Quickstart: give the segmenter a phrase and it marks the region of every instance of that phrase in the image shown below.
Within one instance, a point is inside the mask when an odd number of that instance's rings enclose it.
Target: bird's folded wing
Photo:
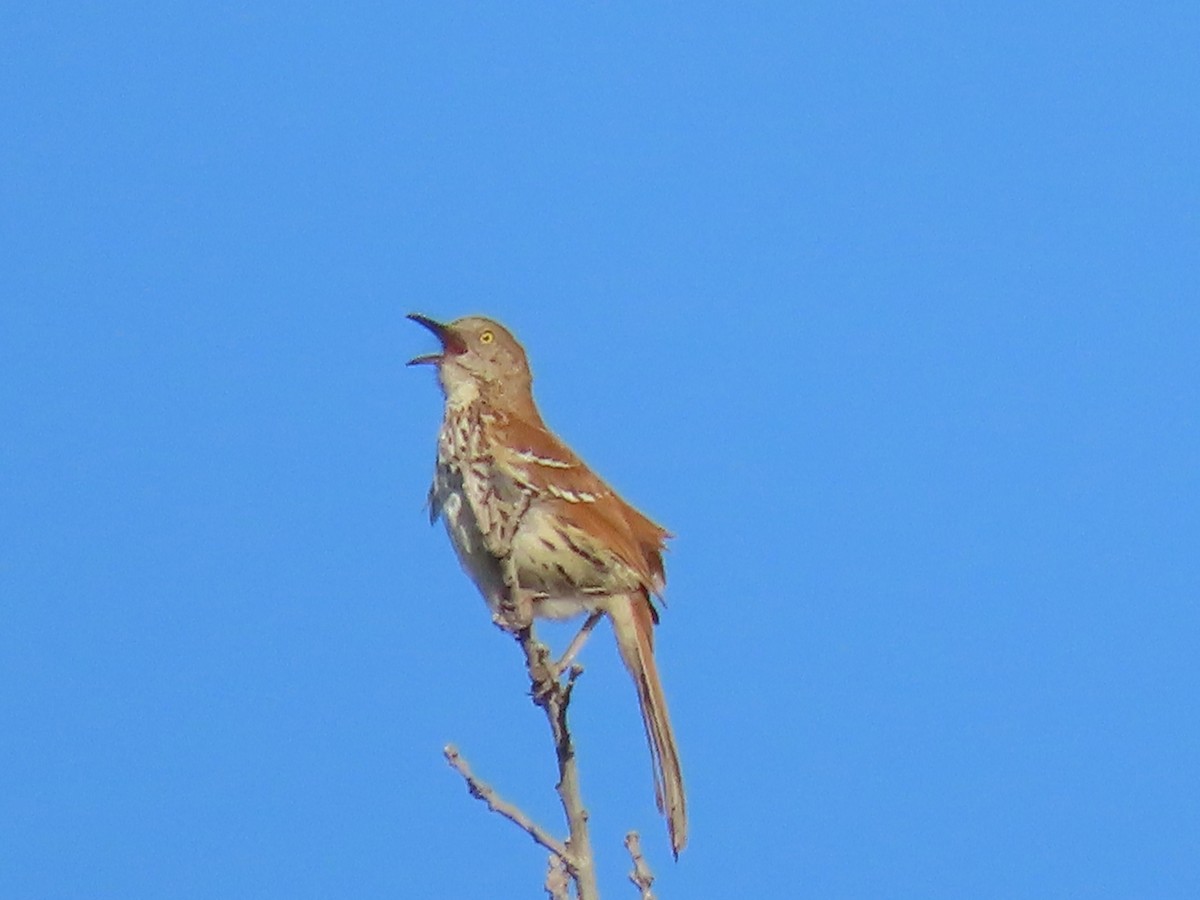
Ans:
[[[568,524],[601,542],[637,573],[651,592],[661,593],[666,579],[661,554],[669,532],[636,510],[601,479],[566,445],[547,429],[514,416],[506,416],[496,423],[499,432],[493,445],[497,464],[534,494],[554,504],[557,514]]]

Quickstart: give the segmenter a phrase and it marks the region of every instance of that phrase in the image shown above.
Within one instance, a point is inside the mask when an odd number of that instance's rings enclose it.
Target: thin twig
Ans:
[[[630,831],[625,837],[625,845],[630,854],[633,864],[633,868],[629,875],[629,879],[641,892],[641,900],[656,900],[651,888],[655,878],[643,856],[640,844],[640,837],[636,831]]]
[[[454,745],[447,745],[444,749],[444,755],[448,762],[466,781],[470,795],[484,802],[490,810],[508,819],[524,831],[537,843],[566,862],[569,858],[567,848],[559,841],[539,826],[519,808],[500,797],[492,787],[476,777],[465,760]]]

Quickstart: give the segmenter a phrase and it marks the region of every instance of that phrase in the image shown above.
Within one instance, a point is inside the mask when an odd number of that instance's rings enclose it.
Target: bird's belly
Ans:
[[[521,588],[535,592],[535,609],[538,615],[550,618],[563,618],[596,608],[603,596],[639,589],[639,581],[632,571],[610,553],[597,547],[587,535],[534,506],[523,518],[511,544],[512,563]]]

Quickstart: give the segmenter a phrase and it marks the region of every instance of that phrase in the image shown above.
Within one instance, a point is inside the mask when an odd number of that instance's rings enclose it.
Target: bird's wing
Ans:
[[[583,462],[578,455],[546,428],[514,416],[507,416],[497,424],[502,431],[494,445],[497,465],[519,484],[553,506],[563,521],[587,535],[593,536],[634,570],[652,592],[660,594],[666,582],[661,552],[669,532],[633,508]]]

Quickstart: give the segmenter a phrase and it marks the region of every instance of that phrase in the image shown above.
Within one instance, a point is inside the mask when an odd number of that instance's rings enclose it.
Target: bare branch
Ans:
[[[651,888],[655,878],[643,856],[640,844],[640,837],[636,831],[630,831],[625,837],[625,845],[630,854],[633,864],[633,868],[629,875],[630,881],[641,891],[641,900],[656,900]]]
[[[564,861],[568,859],[568,851],[564,845],[539,826],[519,808],[500,797],[493,788],[476,777],[465,760],[453,745],[447,745],[444,749],[444,755],[448,762],[466,781],[470,795],[484,802],[490,810],[508,819],[524,831],[537,843]]]
[[[524,653],[534,703],[544,710],[551,731],[559,774],[556,790],[568,821],[569,836],[565,844],[552,836],[515,805],[499,797],[494,789],[477,778],[454,746],[448,744],[444,750],[447,761],[465,780],[471,795],[485,802],[489,809],[510,820],[553,855],[545,885],[548,893],[559,889],[559,869],[575,883],[578,900],[598,900],[599,896],[587,823],[588,814],[581,797],[574,747],[567,721],[567,712],[573,687],[584,669],[577,665],[571,665],[565,682],[560,681],[547,647],[536,640],[532,626],[526,622],[522,627],[520,610],[503,610],[496,623],[515,636]]]
[[[579,900],[598,900],[599,895],[587,823],[588,814],[582,800],[573,743],[567,722],[567,712],[571,691],[582,670],[579,666],[572,666],[565,685],[557,679],[547,647],[536,640],[531,626],[520,630],[516,636],[525,656],[531,683],[534,702],[545,710],[555,748],[559,777],[556,789],[568,821],[569,833],[567,844],[569,855],[562,855],[575,882]]]

